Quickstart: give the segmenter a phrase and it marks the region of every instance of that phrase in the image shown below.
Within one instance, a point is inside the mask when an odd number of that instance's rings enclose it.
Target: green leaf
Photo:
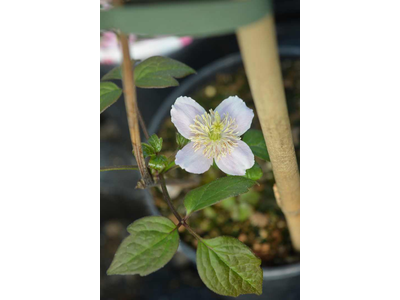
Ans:
[[[185,64],[184,64],[171,58],[159,56],[153,56],[141,62],[135,66],[134,73],[134,77],[136,86],[142,88],[162,88],[179,85],[178,81],[174,78],[181,78],[197,72]],[[101,80],[113,80],[118,79],[122,81],[121,66],[120,66],[113,69],[101,78]]]
[[[170,169],[175,166],[175,161],[173,160],[169,162],[166,166],[164,170],[164,172],[168,171]]]
[[[145,158],[149,156],[151,157],[156,155],[155,151],[153,147],[145,143],[142,143],[142,149],[144,157]]]
[[[191,141],[189,140],[184,137],[178,132],[176,132],[176,141],[179,149],[181,149]]]
[[[111,82],[101,82],[100,85],[100,113],[101,113],[110,106],[118,100],[122,93],[122,88],[121,90],[118,86]]]
[[[158,56],[154,56],[147,59],[138,64],[135,68],[134,74],[136,86],[143,88],[162,88],[174,86],[178,86],[179,84],[175,78],[181,78],[191,74],[197,73],[193,69],[182,63],[177,61],[170,58]]]
[[[137,64],[134,70],[134,78],[136,86],[142,88],[162,88],[174,86],[178,86],[179,84],[175,78],[181,78],[196,73],[193,69],[186,65],[170,58],[158,56],[153,56]],[[121,66],[119,66],[114,68],[101,78],[102,81],[109,80],[122,80]],[[133,64],[134,60],[132,60]]]
[[[250,129],[243,135],[242,140],[249,146],[252,151],[254,155],[264,160],[270,160],[268,152],[264,138],[262,132],[259,130]]]
[[[152,157],[149,162],[149,166],[150,168],[158,171],[161,172],[169,163],[168,159],[163,155],[158,155],[160,156]]]
[[[106,74],[101,78],[102,81],[109,80],[122,80],[121,66],[119,66],[114,68]],[[134,62],[132,59],[132,63]]]
[[[263,273],[261,267],[261,260],[254,255],[249,248],[238,240],[232,237],[223,237],[199,241],[196,258],[198,271],[201,278],[207,287],[218,294],[228,296],[236,297],[242,294],[255,294],[260,295],[262,291]]]
[[[188,215],[195,211],[200,210],[204,208],[212,205],[226,198],[239,195],[248,191],[250,187],[254,185],[256,182],[252,180],[239,176],[233,176],[231,177],[224,177],[211,182],[200,187],[192,190],[186,195],[184,202],[185,207]]]
[[[158,216],[153,216],[140,219],[129,225],[127,229],[130,234],[121,244],[118,249],[111,265],[107,272],[108,275],[130,275],[137,274],[144,276],[149,274],[163,267],[166,263],[170,261],[177,249],[179,244],[179,235],[175,225],[170,219]]]
[[[122,77],[121,66],[117,66],[111,70],[101,78],[102,81],[111,80],[122,80]],[[132,58],[131,63],[132,61],[132,65],[134,68],[136,63],[136,65],[140,62],[137,60],[133,60]]]
[[[154,148],[155,152],[160,152],[162,148],[163,140],[162,138],[157,138],[159,137],[155,134],[154,134],[148,139],[148,143]]]
[[[252,180],[257,180],[261,178],[263,174],[262,171],[261,167],[255,162],[252,168],[246,170],[246,174],[243,176]]]

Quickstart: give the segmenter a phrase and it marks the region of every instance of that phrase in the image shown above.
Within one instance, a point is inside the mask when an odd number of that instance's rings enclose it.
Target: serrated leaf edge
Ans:
[[[165,237],[156,243],[147,248],[136,255],[130,259],[127,263],[131,262],[134,259],[145,252],[157,245],[163,241],[169,236],[176,230],[179,228],[176,225],[175,228],[165,235]],[[110,267],[107,271],[107,275],[133,275],[138,274],[141,276],[145,276],[150,274],[154,272],[154,271],[147,273],[148,272],[133,273],[135,272],[129,273],[124,273],[122,274],[110,272]],[[158,269],[160,269],[166,265],[164,264]],[[175,249],[177,250],[179,246],[179,242],[178,244],[178,247]],[[120,264],[117,268],[121,266],[123,264]],[[179,239],[179,234],[178,237]],[[127,238],[130,236],[126,237]]]
[[[214,252],[218,258],[219,259],[231,270],[239,276],[242,280],[246,282],[256,291],[254,294],[259,295],[263,294],[262,293],[262,286],[261,284],[261,289],[260,291],[255,287],[250,282],[245,279],[238,273],[229,266],[218,254],[214,249],[205,242],[205,239],[201,239],[200,242],[204,244],[206,247]],[[248,246],[243,243],[242,243],[245,247],[249,249],[249,250],[257,259],[259,263],[260,266],[261,264],[261,259],[256,256],[251,250]],[[206,282],[202,279],[205,285],[206,284],[208,288],[219,294],[219,293],[210,288]],[[235,239],[234,237],[228,236],[219,236],[218,238],[226,237],[228,238]],[[236,292],[234,297],[236,297],[244,294],[237,293]],[[260,268],[261,273],[262,273],[262,269]],[[225,289],[229,290],[226,288],[225,288]]]

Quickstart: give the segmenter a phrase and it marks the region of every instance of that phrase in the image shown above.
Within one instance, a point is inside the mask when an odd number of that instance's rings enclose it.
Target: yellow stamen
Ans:
[[[237,147],[237,142],[240,138],[237,131],[236,132],[237,126],[235,120],[226,113],[221,119],[220,113],[210,110],[210,113],[205,113],[202,115],[197,115],[194,120],[194,124],[190,125],[191,132],[195,135],[191,139],[194,144],[195,152],[204,147],[203,154],[208,158],[213,158],[218,161],[221,157],[224,157],[232,152],[235,147]]]

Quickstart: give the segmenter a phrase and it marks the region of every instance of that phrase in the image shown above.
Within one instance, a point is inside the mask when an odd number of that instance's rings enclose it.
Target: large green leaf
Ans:
[[[111,80],[122,80],[121,66],[116,66],[118,67],[115,67],[106,74],[101,78],[102,81]],[[134,64],[134,60],[132,60],[132,64]]]
[[[100,113],[101,113],[111,105],[117,101],[121,95],[122,91],[118,86],[111,82],[101,82],[100,85]]]
[[[255,156],[265,160],[270,160],[268,152],[264,138],[262,132],[258,130],[251,129],[246,132],[242,138],[242,139],[250,148]]]
[[[175,78],[182,78],[188,75],[196,73],[192,68],[178,61],[165,57],[155,56],[147,59],[141,62],[135,66],[134,77],[136,86],[142,88],[162,88],[174,86],[178,86],[179,84]],[[101,78],[103,80],[109,80],[122,79],[121,68],[120,66],[113,69]]]
[[[173,256],[179,245],[179,235],[175,225],[170,219],[158,216],[153,216],[140,219],[131,224],[127,229],[130,234],[121,244],[118,249],[111,265],[107,272],[108,276],[117,274],[124,275],[140,274],[142,276],[147,275],[163,267]]]
[[[195,211],[200,210],[204,208],[212,205],[226,198],[238,195],[247,192],[251,186],[253,186],[256,182],[247,178],[239,176],[230,176],[221,178],[197,188],[190,191],[186,196],[184,202],[185,207],[188,215]]]
[[[102,81],[111,80],[122,80],[122,75],[121,66],[116,66],[118,67],[115,67],[106,74],[101,78]],[[131,62],[133,67],[140,63],[139,62],[137,59],[136,61],[132,59]]]
[[[193,69],[182,63],[178,61],[174,60],[170,58],[158,56],[154,56],[147,59],[137,65],[134,72],[135,82],[138,87],[145,88],[162,88],[174,86],[178,86],[179,84],[175,78],[181,78],[196,72]]]
[[[261,267],[261,260],[254,255],[248,247],[235,238],[224,236],[206,240],[202,240],[198,244],[196,261],[199,274],[202,280],[209,289],[221,295],[237,297],[242,294],[255,294],[260,295],[262,291],[263,273]]]

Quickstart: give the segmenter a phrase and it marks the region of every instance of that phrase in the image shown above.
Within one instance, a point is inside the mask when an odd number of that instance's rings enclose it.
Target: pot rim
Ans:
[[[179,96],[190,94],[187,92],[200,85],[203,81],[214,74],[218,71],[227,67],[243,63],[240,53],[235,53],[218,60],[200,69],[196,76],[193,76],[183,82],[183,84],[174,90],[166,99],[156,112],[151,121],[149,128],[149,134],[151,135],[157,132],[161,125],[164,121],[172,105]],[[273,267],[262,267],[264,280],[273,280],[290,277],[299,276],[300,272],[300,262],[297,263]],[[299,47],[291,46],[285,46],[279,48],[280,57],[300,57],[300,52]],[[181,240],[178,250],[182,252],[196,265],[196,253],[194,249],[182,241]],[[152,194],[146,190],[146,201],[150,213],[154,215],[160,215],[159,211],[154,204]]]

